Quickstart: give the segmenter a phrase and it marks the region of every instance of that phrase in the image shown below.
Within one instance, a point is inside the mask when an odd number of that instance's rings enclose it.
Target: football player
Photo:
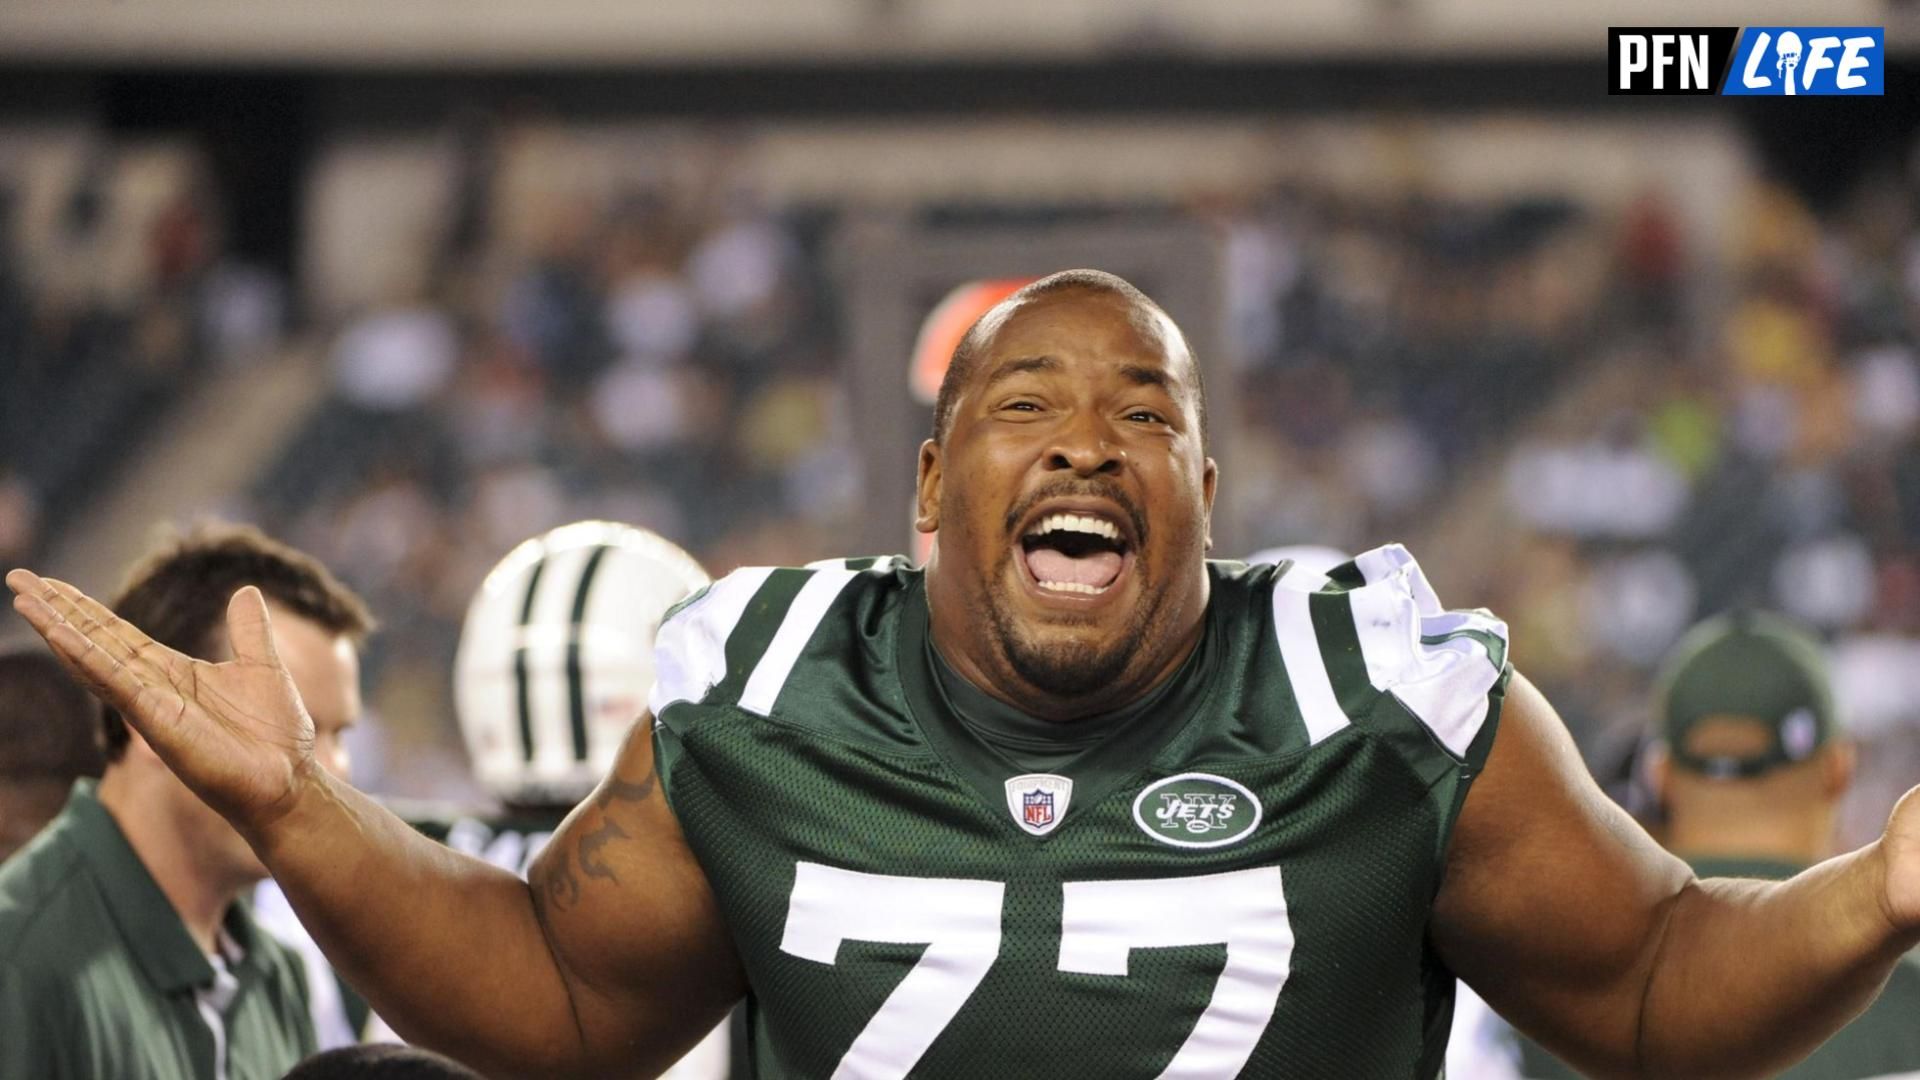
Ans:
[[[305,713],[274,657],[264,606],[244,589],[230,607],[236,660],[211,666],[168,652],[70,586],[14,571],[15,608],[257,847],[332,957],[407,1036],[497,1073],[644,1074],[669,1060],[748,993],[754,1068],[766,1076],[1432,1077],[1440,1068],[1455,972],[1556,1053],[1600,1075],[1761,1075],[1805,1054],[1872,998],[1901,954],[1920,941],[1920,797],[1908,796],[1877,843],[1778,883],[1698,879],[1598,792],[1550,705],[1508,666],[1505,626],[1484,612],[1444,610],[1414,560],[1397,546],[1360,554],[1314,591],[1277,587],[1285,569],[1205,560],[1217,471],[1207,454],[1200,371],[1172,319],[1127,282],[1076,270],[1023,287],[962,338],[919,457],[918,527],[938,538],[924,571],[896,559],[734,572],[668,617],[656,648],[653,738],[631,736],[612,770],[538,858],[530,883],[437,846],[305,758]]]
[[[643,712],[652,682],[655,633],[666,611],[710,582],[695,558],[658,534],[628,525],[589,520],[561,527],[516,546],[489,574],[467,608],[455,661],[454,690],[459,727],[478,780],[507,809],[504,816],[487,820],[468,815],[416,823],[456,848],[523,875],[568,812],[586,797],[612,766],[633,720]]]

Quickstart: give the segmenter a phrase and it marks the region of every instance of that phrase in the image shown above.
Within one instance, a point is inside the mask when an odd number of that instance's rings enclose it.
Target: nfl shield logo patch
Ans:
[[[1045,835],[1055,828],[1067,812],[1073,785],[1070,778],[1052,774],[1028,774],[1008,779],[1005,783],[1008,808],[1015,822],[1028,833],[1036,836]]]
[[[1043,828],[1053,823],[1055,819],[1054,808],[1054,797],[1051,791],[1035,790],[1024,794],[1024,823],[1031,828]]]

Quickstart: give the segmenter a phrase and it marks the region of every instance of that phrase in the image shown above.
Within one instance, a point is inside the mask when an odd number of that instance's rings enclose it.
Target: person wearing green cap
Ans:
[[[1832,854],[1838,808],[1853,779],[1856,752],[1839,730],[1822,652],[1816,639],[1786,619],[1757,611],[1709,618],[1688,632],[1671,653],[1656,684],[1656,740],[1650,748],[1645,774],[1665,816],[1664,845],[1687,861],[1700,877],[1786,879]],[[1859,1080],[1920,1075],[1920,956],[1897,966],[1878,1000],[1803,1062],[1780,1075],[1791,1080]],[[1580,1076],[1528,1039],[1517,1042],[1521,1075],[1536,1080]]]

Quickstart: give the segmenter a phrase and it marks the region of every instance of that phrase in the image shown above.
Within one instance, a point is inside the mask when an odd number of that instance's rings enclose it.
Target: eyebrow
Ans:
[[[1173,381],[1164,370],[1137,365],[1124,365],[1119,372],[1135,385],[1156,387],[1171,394]]]
[[[1059,359],[1050,355],[1042,355],[1013,359],[1001,365],[991,373],[986,384],[987,388],[1015,375],[1033,372],[1053,372],[1059,370],[1061,366]]]
[[[1052,373],[1061,369],[1061,362],[1051,354],[1012,359],[1002,364],[989,375],[986,385],[987,389],[1004,380],[1023,373]],[[1170,395],[1174,395],[1174,379],[1162,369],[1128,363],[1120,368],[1120,374],[1134,385],[1155,387]]]

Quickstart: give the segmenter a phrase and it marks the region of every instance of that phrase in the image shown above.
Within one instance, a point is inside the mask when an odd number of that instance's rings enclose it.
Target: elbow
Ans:
[[[1664,975],[1672,968],[1677,924],[1683,922],[1683,910],[1701,896],[1699,880],[1690,874],[1680,888],[1659,904],[1642,951],[1643,960],[1634,967],[1637,995],[1630,1055],[1613,1075],[1625,1080],[1657,1080],[1664,1077],[1688,1076],[1706,1080],[1705,1074],[1678,1068],[1658,1026],[1664,1012],[1660,1001]]]

